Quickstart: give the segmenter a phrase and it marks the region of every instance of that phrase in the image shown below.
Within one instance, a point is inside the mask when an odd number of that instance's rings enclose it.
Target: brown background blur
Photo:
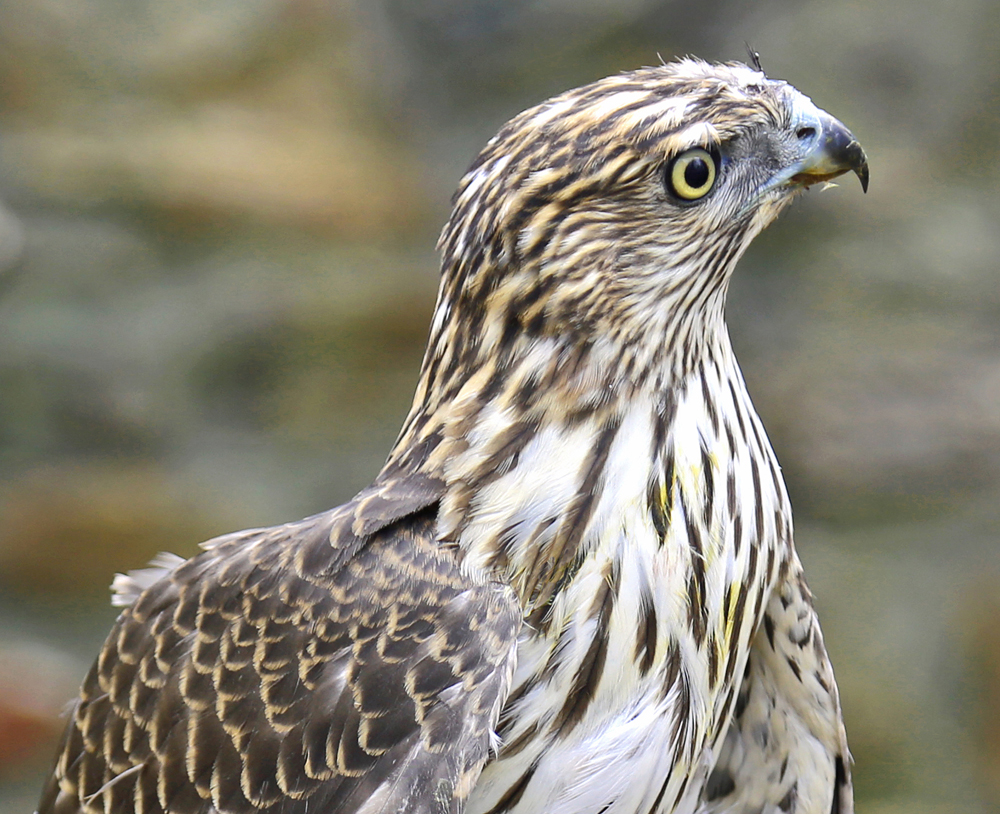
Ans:
[[[797,536],[837,668],[854,756],[859,810],[868,814],[1000,811],[1000,280],[1000,128],[1000,5],[989,0],[773,2],[622,0],[20,0],[0,4],[0,677],[0,814],[31,811],[61,725],[57,714],[78,685],[112,620],[106,589],[114,571],[139,567],[161,548],[191,556],[200,540],[233,529],[290,520],[340,503],[375,475],[408,405],[433,303],[438,268],[433,245],[459,176],[498,125],[527,105],[600,76],[688,53],[714,60],[744,59],[749,40],[770,74],[790,81],[855,130],[871,158],[872,192],[863,197],[853,176],[832,191],[813,191],[755,244],[736,275],[728,309],[737,352],[788,476],[797,515]]]

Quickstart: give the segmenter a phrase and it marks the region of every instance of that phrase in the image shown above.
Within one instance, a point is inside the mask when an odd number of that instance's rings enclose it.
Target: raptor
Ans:
[[[751,241],[806,187],[853,170],[867,189],[868,160],[850,131],[797,90],[748,66],[685,60],[607,78],[556,97],[516,116],[489,142],[460,183],[440,242],[442,281],[413,405],[382,472],[350,502],[301,521],[222,536],[186,562],[164,554],[151,568],[115,579],[123,610],[82,687],[38,810],[42,814],[312,814],[396,812],[551,814],[846,814],[853,810],[850,761],[836,684],[793,539],[790,506],[781,472],[733,354],[723,314],[733,266]]]

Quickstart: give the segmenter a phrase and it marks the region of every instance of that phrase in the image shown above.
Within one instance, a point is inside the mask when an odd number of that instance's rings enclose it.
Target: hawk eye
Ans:
[[[717,161],[707,150],[700,148],[693,148],[677,156],[669,165],[667,169],[666,178],[669,189],[676,197],[686,201],[694,201],[703,197],[713,188],[717,175]]]

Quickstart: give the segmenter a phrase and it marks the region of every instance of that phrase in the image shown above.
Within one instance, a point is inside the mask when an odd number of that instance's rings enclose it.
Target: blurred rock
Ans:
[[[366,87],[355,87],[346,55],[352,12],[309,3],[259,2],[246,8],[216,1],[211,9],[153,4],[120,15],[97,3],[91,17],[76,3],[55,3],[0,9],[0,27],[17,57],[17,80],[22,92],[9,101],[4,123],[7,166],[21,192],[59,202],[151,208],[189,223],[240,218],[352,236],[410,230],[425,217],[426,203],[406,149],[365,102]],[[52,57],[67,42],[25,35],[43,23],[73,31],[76,66]],[[50,85],[59,88],[61,105],[39,90]]]
[[[778,444],[798,509],[817,518],[857,521],[933,515],[992,489],[1000,471],[1000,360],[991,356],[973,356],[969,350],[936,344],[930,331],[917,336],[903,326],[892,328],[884,327],[867,347],[878,352],[864,352],[863,328],[849,337],[842,334],[810,342],[779,368],[769,366],[771,378],[759,401],[771,421],[768,427]],[[840,352],[846,343],[855,346],[859,353]]]
[[[0,490],[0,571],[3,585],[25,592],[40,591],[60,595],[94,595],[106,591],[115,572],[142,566],[162,549],[189,556],[195,553],[197,543],[211,535],[213,528],[194,499],[177,494],[163,473],[152,467],[114,467],[104,466],[68,468],[58,471],[39,469]]]
[[[748,381],[787,473],[797,511],[818,519],[857,522],[923,516],[953,509],[972,498],[994,491],[1000,477],[1000,293],[997,287],[995,259],[1000,251],[1000,209],[991,196],[965,191],[955,194],[924,177],[930,188],[916,193],[889,173],[888,190],[873,189],[861,208],[840,190],[804,198],[754,248],[734,282],[730,308],[733,331]],[[937,200],[934,211],[906,209],[900,201],[918,195],[921,206]],[[823,242],[808,242],[807,237],[822,229]]]
[[[183,117],[142,104],[115,112],[104,125],[91,123],[87,129],[10,127],[6,145],[18,169],[18,183],[52,200],[67,202],[83,199],[94,205],[113,203],[162,209],[172,217],[190,221],[246,217],[258,221],[350,235],[409,229],[421,219],[421,196],[412,172],[400,159],[401,148],[362,132],[351,132],[336,113],[328,124],[294,118],[285,111],[268,111],[234,103],[218,102],[191,110]]]
[[[19,218],[0,201],[0,300],[14,283],[16,271],[20,268],[25,246],[25,238],[23,226]]]
[[[995,604],[997,581],[991,577],[996,559],[997,502],[995,496],[972,503],[961,511],[929,520],[833,527],[797,522],[796,542],[806,568],[837,675],[852,754],[859,811],[911,812],[991,811],[992,792],[977,783],[975,754],[982,748],[973,733],[980,719],[988,721],[992,713],[971,690],[966,641],[973,630],[989,630],[995,618],[979,612]]]
[[[962,716],[974,740],[974,765],[987,799],[1000,800],[1000,574],[971,576],[963,604],[964,627],[962,641],[967,672],[966,701],[962,710]]]
[[[0,641],[0,778],[16,778],[32,763],[41,759],[47,761],[64,726],[61,714],[79,686],[81,665],[54,648],[36,643],[21,641]]]

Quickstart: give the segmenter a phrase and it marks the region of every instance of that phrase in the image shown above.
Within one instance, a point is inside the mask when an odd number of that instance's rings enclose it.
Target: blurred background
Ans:
[[[282,522],[334,506],[368,483],[380,466],[410,402],[438,278],[433,246],[458,179],[477,151],[508,117],[554,93],[613,73],[689,53],[713,60],[745,59],[745,40],[760,52],[768,74],[789,80],[854,130],[871,158],[872,192],[863,197],[853,176],[834,190],[810,193],[752,246],[733,283],[729,312],[736,350],[788,477],[796,511],[798,544],[815,592],[838,675],[853,752],[860,812],[1000,812],[1000,291],[997,262],[1000,245],[1000,5],[986,0],[910,3],[617,0],[18,0],[0,6],[0,814],[31,811],[62,725],[60,718],[114,617],[106,591],[114,571],[140,567],[160,549],[191,556],[202,539],[238,528]]]

